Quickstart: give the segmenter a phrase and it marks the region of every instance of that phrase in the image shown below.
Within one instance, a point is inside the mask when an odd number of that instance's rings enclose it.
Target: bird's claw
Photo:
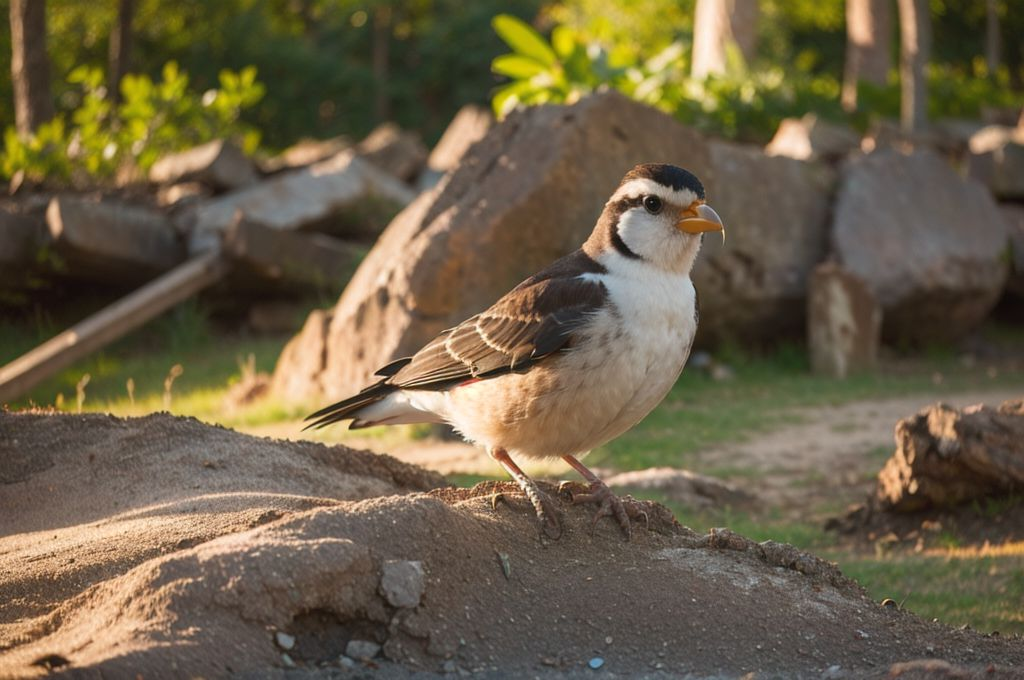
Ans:
[[[632,520],[643,518],[645,526],[649,531],[649,516],[641,502],[628,495],[621,498],[615,495],[605,483],[599,480],[587,485],[570,482],[563,482],[559,487],[559,494],[567,494],[574,505],[583,504],[594,504],[599,507],[592,520],[591,533],[593,532],[599,519],[606,516],[614,517],[624,532],[627,540],[631,540],[632,532],[631,526]],[[587,490],[582,493],[577,493],[572,490],[582,486]]]
[[[535,495],[528,495],[527,497],[535,511],[541,532],[551,540],[556,540],[561,537],[562,531],[561,525],[558,519],[560,512],[549,496],[537,489]],[[505,492],[496,492],[489,497],[492,510],[496,511],[499,501],[512,507],[516,506]]]

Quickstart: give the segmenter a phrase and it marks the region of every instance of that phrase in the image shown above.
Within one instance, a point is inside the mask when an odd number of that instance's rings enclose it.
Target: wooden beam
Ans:
[[[0,404],[18,397],[45,379],[91,353],[118,339],[163,312],[218,281],[227,273],[228,265],[219,253],[204,253],[189,260],[4,366],[0,368]]]

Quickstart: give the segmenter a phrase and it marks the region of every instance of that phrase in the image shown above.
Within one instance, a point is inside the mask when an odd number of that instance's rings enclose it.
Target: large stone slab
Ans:
[[[218,247],[221,233],[233,222],[237,211],[267,227],[286,230],[312,228],[336,218],[339,213],[371,197],[382,199],[404,206],[414,198],[415,193],[402,182],[356,156],[354,151],[346,150],[329,159],[298,170],[278,174],[258,184],[204,203],[183,214],[177,222],[182,228],[191,231],[190,249],[194,252]]]
[[[721,214],[726,226],[726,242],[712,235],[706,238],[692,276],[699,295],[701,314],[698,342],[703,344],[731,337],[744,343],[776,340],[782,336],[799,337],[804,333],[808,276],[815,265],[825,259],[828,249],[828,224],[835,173],[829,166],[780,157],[768,157],[758,148],[715,141],[708,143],[708,166],[698,173],[707,187],[708,201]]]
[[[843,265],[864,280],[884,310],[883,335],[896,342],[922,343],[955,339],[974,329],[986,316],[999,297],[1008,273],[1006,224],[991,196],[980,184],[962,179],[932,151],[921,151],[906,155],[887,149],[850,162],[845,167],[836,206],[833,233],[836,254]]]
[[[65,260],[65,271],[68,276],[119,282],[127,280],[143,280],[170,269],[185,259],[185,249],[169,219],[161,213],[142,207],[110,202],[98,202],[63,194],[52,199],[46,211],[46,221],[55,251]]]
[[[691,170],[705,181],[710,204],[716,207],[730,230],[726,249],[708,238],[695,274],[702,305],[701,337],[731,333],[750,339],[766,338],[785,328],[797,334],[803,326],[806,277],[811,267],[825,256],[830,170],[791,159],[766,157],[759,149],[708,141],[669,116],[612,92],[585,98],[573,107],[545,106],[514,113],[471,147],[456,169],[433,190],[420,196],[393,221],[361,266],[335,308],[326,341],[327,352],[322,370],[300,379],[294,372],[308,369],[280,360],[277,373],[288,374],[292,386],[305,382],[307,395],[324,394],[334,397],[361,388],[375,369],[394,358],[414,351],[435,334],[486,307],[522,279],[579,246],[589,234],[603,206],[625,172],[640,162],[671,162]]]
[[[185,182],[199,182],[217,189],[236,189],[254,184],[260,179],[254,164],[236,145],[224,140],[215,140],[205,144],[180,152],[165,156],[156,162],[149,171],[149,181],[161,184],[175,184]]]

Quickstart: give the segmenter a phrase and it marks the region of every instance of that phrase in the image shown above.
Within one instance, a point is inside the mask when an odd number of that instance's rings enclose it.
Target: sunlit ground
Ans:
[[[787,347],[759,357],[726,347],[715,356],[735,370],[735,379],[717,382],[701,372],[687,371],[662,405],[630,433],[592,453],[587,463],[611,471],[666,465],[695,469],[756,490],[759,475],[746,469],[699,469],[699,453],[712,447],[750,439],[805,419],[807,408],[919,394],[922,405],[955,393],[1024,389],[1024,367],[1019,358],[987,362],[967,359],[949,350],[933,349],[913,359],[888,360],[882,370],[837,381],[811,375],[804,352]],[[271,398],[240,405],[227,402],[232,386],[250,379],[254,372],[270,372],[286,340],[212,330],[200,313],[187,310],[158,321],[109,349],[45,382],[12,408],[34,405],[72,412],[108,412],[121,416],[136,416],[163,410],[254,433],[365,445],[370,440],[379,451],[419,441],[428,446],[429,427],[374,428],[354,434],[340,427],[301,435],[301,417],[323,404],[285,404]],[[856,546],[823,529],[824,520],[843,511],[838,502],[821,501],[797,514],[777,510],[696,512],[689,508],[673,506],[680,522],[698,531],[725,525],[754,539],[786,541],[838,563],[845,573],[859,581],[876,601],[889,598],[921,616],[986,631],[1024,634],[1024,546],[1020,542],[979,546],[956,535],[945,535],[919,550]],[[9,326],[1,329],[0,363],[9,360],[38,340],[32,334]],[[996,327],[985,332],[995,346],[1024,346],[1020,332]],[[863,453],[877,467],[892,450],[880,447]],[[809,470],[799,484],[816,485],[824,472]],[[480,475],[451,475],[454,484],[472,484]],[[893,422],[906,413],[892,413]]]

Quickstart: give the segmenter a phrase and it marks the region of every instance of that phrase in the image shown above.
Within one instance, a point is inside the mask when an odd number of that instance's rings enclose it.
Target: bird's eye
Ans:
[[[658,214],[662,209],[663,205],[661,199],[653,195],[648,195],[643,198],[643,206],[650,214]]]

